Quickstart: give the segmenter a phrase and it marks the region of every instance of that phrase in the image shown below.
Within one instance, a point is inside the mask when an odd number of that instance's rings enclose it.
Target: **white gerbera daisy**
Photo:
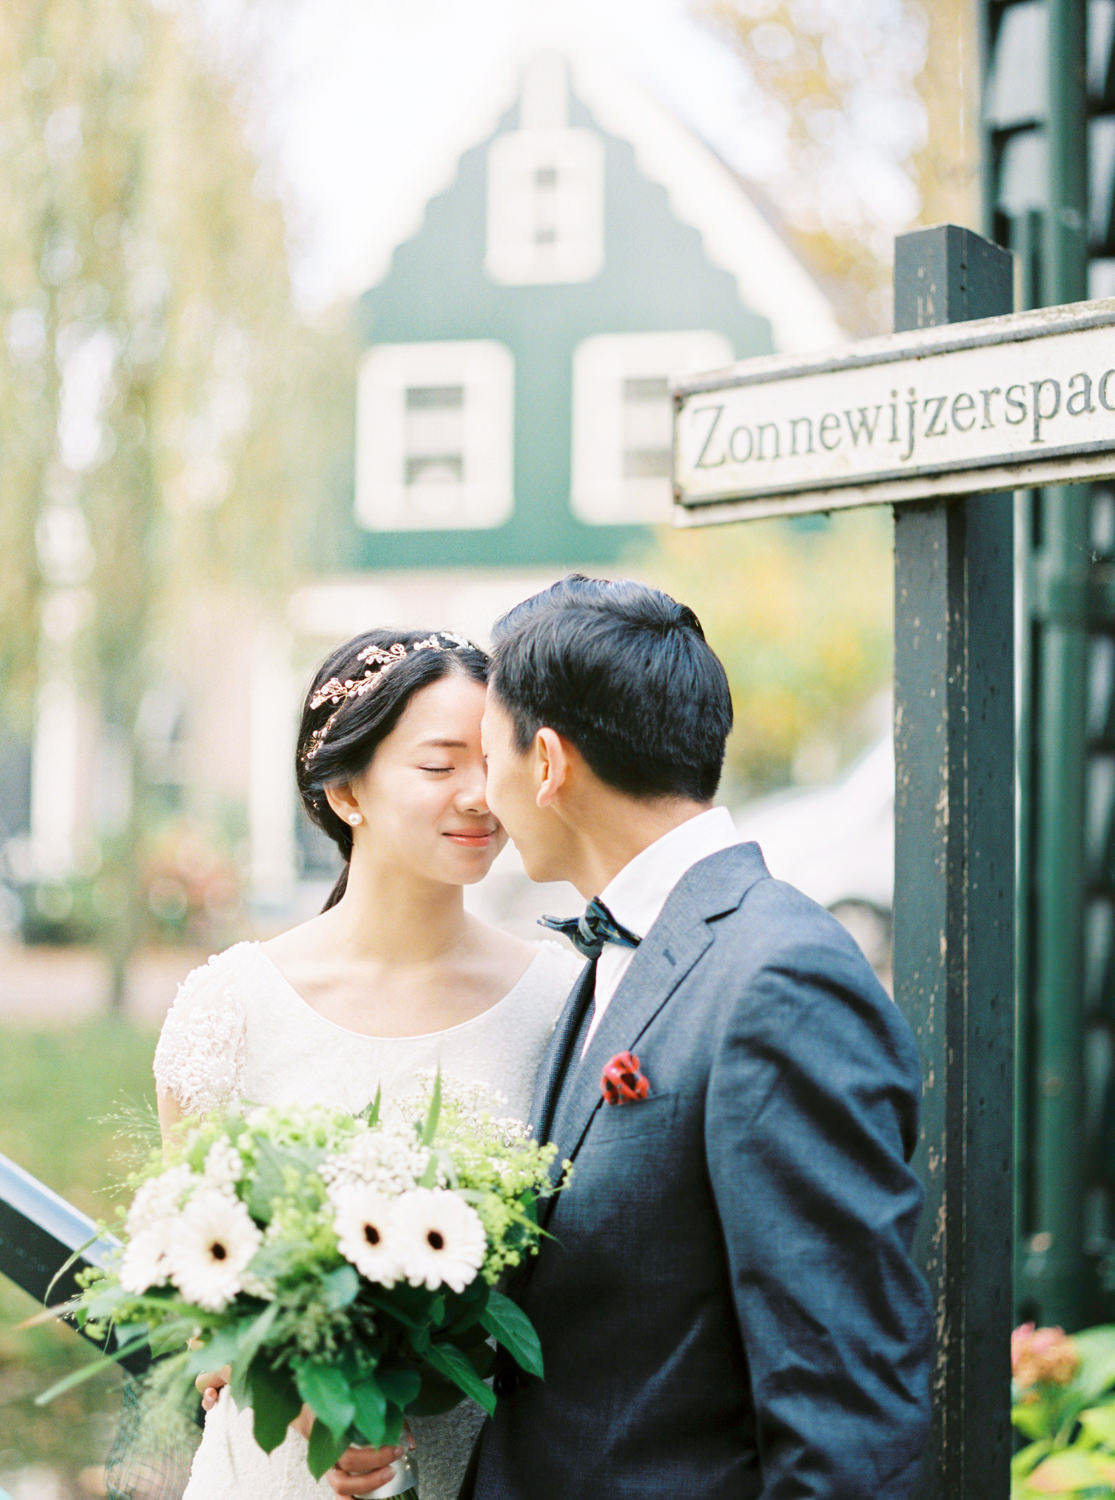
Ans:
[[[449,1190],[420,1188],[404,1194],[395,1203],[401,1254],[405,1277],[412,1286],[424,1285],[431,1290],[444,1285],[459,1293],[473,1281],[483,1263],[487,1244],[484,1228],[474,1209],[455,1193]]]
[[[220,1311],[242,1288],[242,1273],[260,1244],[262,1236],[243,1204],[216,1189],[204,1188],[195,1194],[185,1208],[169,1226],[167,1257],[171,1278],[187,1300],[209,1311]]]
[[[330,1198],[334,1208],[334,1221],[340,1253],[366,1278],[386,1288],[392,1287],[403,1276],[398,1254],[394,1201],[366,1185],[345,1183],[331,1189]]]
[[[169,1272],[166,1253],[168,1247],[167,1220],[160,1224],[141,1230],[130,1239],[121,1258],[118,1274],[121,1286],[129,1293],[140,1294],[153,1287],[165,1285]]]

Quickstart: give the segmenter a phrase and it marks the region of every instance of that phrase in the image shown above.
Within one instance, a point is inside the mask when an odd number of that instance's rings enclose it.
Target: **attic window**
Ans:
[[[488,155],[488,212],[487,271],[496,282],[515,285],[588,281],[603,268],[604,153],[602,141],[588,130],[564,128],[530,128],[503,135],[494,140]]]
[[[672,501],[670,485],[672,432],[672,411],[669,390],[669,378],[725,365],[733,359],[731,347],[723,336],[708,330],[595,336],[584,340],[575,350],[573,364],[573,510],[582,520],[594,524],[660,523],[669,519]]]
[[[356,520],[367,529],[386,531],[484,528],[501,524],[511,514],[513,362],[509,349],[493,341],[387,345],[371,349],[362,362],[358,386]]]

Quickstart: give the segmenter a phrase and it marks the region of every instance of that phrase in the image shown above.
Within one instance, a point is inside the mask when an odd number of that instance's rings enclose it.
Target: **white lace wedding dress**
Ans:
[[[191,1116],[240,1099],[268,1105],[329,1104],[356,1111],[366,1106],[380,1087],[386,1100],[412,1087],[416,1074],[441,1068],[443,1076],[484,1085],[501,1098],[500,1112],[527,1119],[535,1075],[554,1023],[582,965],[576,956],[554,942],[544,942],[518,983],[492,1008],[448,1030],[416,1037],[384,1038],[358,1034],[332,1023],[309,1006],[288,983],[260,945],[244,941],[215,957],[186,977],[165,1020],[153,1063],[158,1084]],[[306,1465],[306,1441],[293,1431],[275,1452],[267,1456],[253,1440],[251,1410],[236,1408],[226,1388],[208,1417],[183,1500],[330,1500],[334,1493],[325,1481],[314,1482]],[[483,1413],[468,1401],[443,1416],[414,1420],[421,1500],[455,1500]]]

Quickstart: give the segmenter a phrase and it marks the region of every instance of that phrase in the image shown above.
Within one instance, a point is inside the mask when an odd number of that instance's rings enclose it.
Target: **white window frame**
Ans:
[[[683,376],[729,365],[735,356],[726,337],[710,330],[595,335],[584,340],[575,349],[573,358],[572,511],[588,524],[657,524],[669,521],[672,502],[669,476],[629,477],[623,473],[625,421],[624,386],[627,379]]]
[[[407,531],[487,529],[505,523],[513,511],[514,361],[510,348],[491,339],[373,346],[363,357],[358,374],[355,515],[358,524],[370,531]],[[461,448],[462,475],[458,482],[442,482],[425,493],[426,509],[416,486],[407,483],[407,392],[414,387],[462,387]]]
[[[597,276],[604,267],[604,143],[596,134],[583,128],[527,128],[498,136],[488,150],[487,271],[492,280],[505,285],[551,284],[581,282]],[[539,205],[538,175],[544,171],[556,174],[553,202],[556,236],[550,243],[538,243]]]

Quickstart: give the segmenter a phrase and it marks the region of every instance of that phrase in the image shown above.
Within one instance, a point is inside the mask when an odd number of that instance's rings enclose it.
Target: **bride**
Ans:
[[[480,730],[488,658],[456,634],[372,631],[341,645],[319,669],[307,695],[298,736],[297,781],[306,812],[338,846],[346,863],[320,915],[266,942],[240,942],[189,974],[166,1018],[154,1058],[162,1128],[240,1099],[271,1105],[326,1103],[360,1111],[381,1088],[386,1100],[414,1086],[416,1074],[435,1070],[502,1096],[499,1111],[527,1119],[534,1077],[558,1012],[580,969],[576,957],[552,942],[527,943],[481,923],[463,910],[463,887],[481,880],[506,838],[486,805]],[[184,1500],[303,1500],[334,1495],[327,1481],[314,1482],[306,1464],[307,1413],[270,1456],[253,1442],[251,1410],[237,1410],[222,1376],[206,1377],[208,1414]],[[421,1500],[451,1500],[458,1491],[482,1413],[467,1402],[444,1416],[413,1420]]]

